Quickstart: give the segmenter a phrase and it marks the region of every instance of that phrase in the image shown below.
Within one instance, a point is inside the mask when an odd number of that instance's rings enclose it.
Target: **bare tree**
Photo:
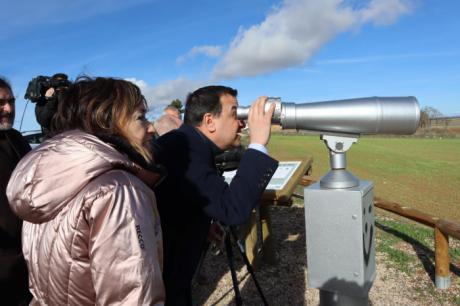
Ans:
[[[429,106],[425,106],[422,110],[422,112],[425,112],[430,119],[439,117],[443,117],[444,115],[437,109],[433,107]]]
[[[427,113],[422,109],[420,113],[420,125],[418,125],[422,128],[426,128],[430,126],[430,119]]]
[[[429,106],[426,106],[421,109],[420,116],[420,127],[425,128],[430,127],[431,125],[430,119],[442,117],[444,116],[439,110],[433,107]]]

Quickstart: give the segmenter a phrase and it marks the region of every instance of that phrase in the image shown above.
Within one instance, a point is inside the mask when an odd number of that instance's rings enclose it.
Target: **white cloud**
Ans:
[[[205,46],[196,46],[194,47],[188,52],[184,55],[180,56],[176,59],[176,63],[178,64],[182,64],[200,54],[203,54],[210,57],[217,57],[221,55],[222,51],[222,50],[221,46],[213,46],[207,45]]]
[[[189,93],[195,90],[204,85],[204,82],[199,81],[195,81],[184,78],[180,78],[173,80],[166,81],[157,85],[153,86],[148,85],[145,81],[134,78],[127,78],[126,80],[134,83],[140,88],[148,103],[149,108],[153,109],[164,106],[168,105],[172,100],[176,99],[180,99],[184,103],[186,98]]]
[[[273,9],[261,24],[255,25],[247,29],[240,29],[238,34],[232,41],[228,50],[213,71],[213,79],[230,78],[255,75],[303,64],[327,42],[340,33],[360,26],[364,23],[371,22],[380,25],[386,25],[396,21],[398,17],[411,11],[410,0],[372,0],[363,7],[355,9],[344,0],[285,0],[281,5]]]
[[[412,9],[410,0],[371,0],[357,8],[352,6],[353,1],[339,0],[284,0],[280,6],[275,7],[262,23],[253,26],[248,29],[241,29],[231,43],[229,48],[212,72],[211,81],[194,81],[184,78],[170,80],[154,86],[150,86],[144,81],[133,78],[127,79],[140,87],[154,113],[175,99],[179,99],[184,102],[188,93],[210,82],[214,82],[227,78],[256,75],[303,64],[326,43],[340,33],[352,29],[358,28],[364,24],[372,22],[377,25],[387,25],[393,23],[403,14],[409,13]],[[177,58],[177,63],[183,63],[201,54],[211,57],[220,57],[223,49],[219,46],[204,45],[194,47],[187,53]],[[328,61],[332,63],[341,63],[386,60],[387,56],[377,56],[372,58],[340,59]],[[395,55],[398,57],[415,55]]]
[[[372,22],[377,25],[386,25],[394,23],[402,14],[410,13],[413,9],[413,5],[410,1],[394,0],[372,0],[369,5],[369,6],[365,8],[358,12],[361,22]]]
[[[144,92],[148,87],[147,83],[145,81],[136,79],[137,78],[126,78],[125,80],[133,83],[138,86],[143,93],[144,95]]]

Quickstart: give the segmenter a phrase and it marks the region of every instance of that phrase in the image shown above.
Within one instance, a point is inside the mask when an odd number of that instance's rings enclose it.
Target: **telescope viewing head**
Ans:
[[[329,133],[368,135],[383,134],[397,134],[401,135],[414,133],[419,125],[420,115],[420,107],[415,97],[370,97],[297,104],[288,102],[282,102],[280,98],[269,98],[265,106],[267,111],[271,104],[275,103],[275,111],[271,123],[280,124],[283,129],[290,129],[316,131],[322,134]],[[244,120],[248,118],[249,107],[243,107],[241,106],[237,108],[237,115],[238,119]]]
[[[420,110],[419,105],[415,97],[370,97],[299,104],[294,103],[282,102],[280,98],[269,98],[264,106],[267,111],[274,102],[276,106],[271,123],[280,124],[283,129],[291,129],[313,131],[319,132],[329,151],[331,171],[321,178],[320,187],[330,189],[340,189],[356,187],[359,183],[359,179],[346,170],[346,153],[361,135],[390,134],[413,134],[419,126],[420,116]],[[237,107],[237,118],[243,120],[248,118],[249,107]]]

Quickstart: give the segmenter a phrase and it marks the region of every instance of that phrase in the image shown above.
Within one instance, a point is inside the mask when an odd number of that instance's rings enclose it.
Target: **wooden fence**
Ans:
[[[449,236],[460,240],[460,225],[450,221],[435,217],[415,209],[392,202],[386,201],[378,197],[374,197],[374,205],[379,208],[428,226],[434,229],[435,251],[435,279],[436,287],[440,289],[447,289],[450,285],[450,276],[449,241]],[[308,186],[316,181],[309,180],[308,177],[304,177],[298,184],[302,186]],[[303,196],[296,194],[295,197],[303,198]]]
[[[450,275],[449,242],[449,236],[460,240],[460,225],[453,222],[435,217],[415,209],[392,202],[389,202],[375,196],[374,205],[377,207],[404,217],[430,227],[434,229],[435,251],[435,279],[436,287],[442,289],[447,289],[450,285]]]

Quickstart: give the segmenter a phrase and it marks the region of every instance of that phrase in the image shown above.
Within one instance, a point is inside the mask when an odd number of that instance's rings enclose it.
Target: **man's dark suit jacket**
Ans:
[[[6,305],[17,305],[28,304],[31,298],[28,288],[28,276],[27,267],[22,254],[21,236],[22,224],[22,220],[11,212],[6,194],[7,185],[12,172],[21,158],[31,149],[29,144],[19,132],[13,129],[0,131],[0,294],[1,304]]]
[[[243,154],[237,173],[229,186],[217,171],[214,159],[216,154],[223,153],[212,142],[194,127],[184,124],[180,128],[164,135],[156,141],[155,161],[165,166],[168,172],[168,176],[156,189],[157,202],[163,230],[164,252],[164,279],[166,290],[166,305],[191,305],[191,281],[198,264],[208,233],[211,218],[229,225],[241,224],[247,221],[253,208],[256,207],[265,188],[277,168],[278,162],[267,155],[254,149],[249,149]]]

